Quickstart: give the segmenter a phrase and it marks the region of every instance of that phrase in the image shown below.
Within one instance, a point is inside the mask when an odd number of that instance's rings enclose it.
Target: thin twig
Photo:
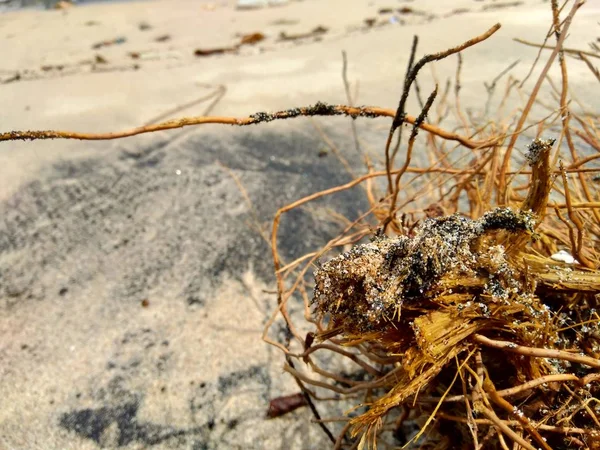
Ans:
[[[403,89],[410,88],[409,78],[411,71],[413,67],[419,40],[418,35],[414,35],[407,67],[405,74]],[[392,160],[394,160],[396,155],[400,148],[402,139],[402,131],[400,131],[392,154]],[[416,77],[415,80],[415,88],[419,97],[419,88],[416,82]]]
[[[504,69],[493,79],[491,83],[484,82],[484,86],[486,90],[488,96],[486,102],[484,112],[484,117],[487,117],[489,109],[490,104],[498,82],[502,77],[516,66],[521,60],[517,60],[513,62],[508,66]]]
[[[588,58],[583,52],[579,52],[579,56],[586,64],[590,70],[594,75],[599,82],[600,80],[600,72],[597,67],[594,66]],[[600,55],[597,56],[600,57]]]
[[[555,51],[557,47],[534,43],[520,38],[513,38],[513,40],[519,43],[530,46],[542,49],[551,50]],[[591,52],[583,51],[577,49],[563,48],[563,52],[571,54],[575,56],[579,56],[581,54],[591,57],[598,58],[600,59],[600,54]]]
[[[568,183],[568,179],[561,160],[559,166],[563,181],[566,205],[569,218],[577,228],[577,240],[572,247],[572,251],[577,260],[579,261],[587,267],[594,268],[595,265],[583,255],[583,244],[584,226],[577,212],[573,210],[571,199],[571,194]]]
[[[224,85],[219,85],[215,91],[201,97],[185,103],[163,113],[155,117],[143,125],[146,126],[164,121],[168,117],[211,99],[214,98],[213,100],[203,112],[202,115],[208,115],[216,105],[224,96],[227,90]]]
[[[316,408],[309,393],[305,387],[302,381],[297,377],[293,377],[300,388],[308,405],[312,412],[318,424],[323,431],[334,445],[337,441],[327,426],[321,419],[320,414]],[[294,365],[290,356],[286,356],[287,363],[294,369]]]
[[[411,161],[412,151],[419,127],[424,121],[437,95],[437,84],[435,89],[429,96],[423,109],[417,118],[413,126],[409,140],[406,158],[404,164],[396,176],[394,185],[394,189],[392,193],[392,199],[390,203],[388,219],[384,223],[383,225],[384,231],[387,224],[392,221],[398,195],[400,191],[400,181],[402,176],[406,171]]]
[[[89,140],[107,140],[118,139],[157,131],[175,129],[190,126],[206,124],[219,124],[239,126],[245,126],[270,122],[276,120],[283,120],[303,116],[342,116],[375,118],[380,117],[395,117],[395,112],[390,109],[375,107],[352,107],[345,105],[330,105],[319,102],[314,105],[279,111],[274,113],[260,112],[247,117],[201,116],[176,119],[152,125],[138,127],[118,132],[98,133],[88,133],[54,130],[32,131],[13,131],[0,133],[0,141],[25,140],[64,139]],[[457,141],[468,148],[486,148],[494,145],[497,139],[491,139],[480,141],[474,141],[466,137],[439,128],[427,123],[423,123],[420,128],[444,139]],[[416,118],[407,115],[405,121],[414,125]]]
[[[430,62],[437,61],[464,50],[487,39],[500,29],[501,25],[497,23],[486,32],[474,38],[467,41],[460,45],[438,53],[427,55],[422,58],[411,68],[405,80],[404,87],[388,136],[385,148],[386,170],[389,174],[393,168],[393,160],[395,155],[390,155],[390,146],[395,132],[407,119],[405,108],[411,85],[421,68],[426,64]],[[388,188],[390,194],[393,190],[391,175],[388,178]]]
[[[593,434],[595,431],[582,428],[574,427],[562,427],[543,424],[536,424],[536,427],[540,430],[564,434]],[[468,424],[468,419],[463,417],[453,415],[442,412],[438,412],[438,417],[444,419],[462,423]],[[473,419],[477,424],[484,425],[493,425],[492,421],[488,419]],[[518,426],[519,422],[515,420],[506,420],[506,424],[510,426]]]
[[[544,385],[548,383],[570,381],[581,382],[578,384],[585,384],[582,379],[580,380],[576,375],[570,374],[557,374],[553,375],[549,375],[543,376],[514,387],[496,391],[497,395],[503,397],[512,396],[532,389],[538,386]],[[472,397],[461,395],[448,396],[444,401],[448,403],[462,402],[466,400],[472,400]],[[440,401],[440,397],[420,397],[417,403],[436,403]]]
[[[510,414],[512,414],[516,419],[536,442],[545,450],[552,450],[552,448],[548,445],[540,434],[533,426],[529,419],[520,411],[501,396],[499,396],[494,385],[488,376],[484,378],[483,383],[484,388],[494,403],[498,405]]]
[[[529,347],[518,345],[512,342],[506,341],[495,340],[479,334],[474,334],[472,339],[476,342],[489,347],[500,349],[513,353],[534,357],[559,359],[586,365],[595,368],[600,368],[600,359],[593,358],[588,356],[582,355],[561,350],[540,348]]]
[[[575,1],[561,31],[561,35],[557,44],[542,71],[529,97],[529,99],[521,115],[510,140],[504,155],[503,161],[499,176],[499,187],[500,205],[506,204],[507,196],[506,174],[509,170],[512,152],[518,138],[536,98],[542,84],[561,47],[563,42],[566,37],[571,21],[579,7],[583,5],[583,2]]]
[[[351,96],[350,87],[347,75],[347,55],[345,49],[342,52],[343,65],[342,70],[342,77],[345,90],[346,96],[349,106],[354,106],[356,99]],[[352,118],[351,125],[352,132],[356,150],[359,155],[362,155],[362,150],[361,150],[356,127],[355,118]]]

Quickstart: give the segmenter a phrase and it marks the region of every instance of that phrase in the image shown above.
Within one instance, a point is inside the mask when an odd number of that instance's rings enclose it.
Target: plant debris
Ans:
[[[195,56],[209,56],[218,54],[231,53],[237,53],[242,46],[253,45],[264,40],[267,37],[262,33],[257,32],[253,33],[247,34],[241,36],[239,42],[233,46],[227,47],[222,47],[206,49],[197,49],[193,52]]]
[[[167,34],[156,37],[155,40],[157,42],[166,42],[171,40],[171,35]]]
[[[127,39],[126,37],[118,37],[116,38],[99,42],[92,45],[92,49],[98,49],[115,45],[119,45],[124,43],[128,40]]]
[[[267,413],[267,418],[276,418],[289,413],[295,410],[308,404],[305,397],[303,393],[297,393],[292,395],[282,396],[275,398],[270,401]]]
[[[291,41],[300,40],[308,38],[319,38],[330,30],[326,27],[322,26],[318,26],[310,31],[305,33],[289,34],[285,32],[281,32],[278,39],[280,41]]]
[[[521,1],[513,1],[511,2],[499,3],[487,4],[482,7],[482,11],[498,10],[500,9],[514,7],[522,5],[524,3]]]
[[[515,170],[510,154],[517,140],[514,132],[507,146],[474,150],[468,164],[450,164],[446,148],[442,150],[428,139],[430,161],[444,161],[443,166],[415,166],[410,159],[420,123],[437,123],[430,111],[437,89],[427,99],[413,125],[399,169],[394,162],[402,142],[392,149],[392,137],[406,124],[405,103],[421,67],[459,52],[455,91],[458,103],[462,49],[483,39],[479,37],[460,46],[416,60],[417,37],[413,43],[401,97],[385,147],[386,171],[381,174],[373,171],[349,184],[311,195],[281,209],[274,218],[273,249],[278,287],[278,311],[293,338],[285,343],[273,341],[268,334],[274,319],[265,328],[265,340],[286,350],[286,369],[311,399],[332,398],[355,404],[354,408],[343,407],[346,419],[316,420],[329,437],[337,427],[337,437],[331,439],[336,448],[396,448],[398,444],[412,448],[445,449],[600,449],[600,218],[597,186],[591,183],[600,169],[583,165],[595,159],[577,152],[574,135],[600,152],[600,137],[587,125],[578,129],[563,115],[563,136],[567,135],[573,161],[554,167],[553,139],[533,138]],[[371,209],[323,248],[280,269],[276,237],[282,214],[320,197],[340,192],[364,181]],[[311,332],[299,332],[305,324],[293,319],[287,307],[297,296],[303,299]],[[551,2],[559,46],[579,5],[573,4],[567,18],[559,21],[557,2]],[[521,133],[537,91],[533,91],[527,108],[519,110],[517,133]],[[459,113],[459,121],[476,136],[479,123]],[[557,136],[549,122],[538,123],[537,136]],[[384,177],[387,188],[384,192],[370,178]],[[576,116],[563,95],[560,106]],[[344,249],[325,262],[325,255],[334,249]],[[314,267],[314,284],[303,276]],[[410,170],[416,175],[411,181],[402,182]],[[258,121],[269,121],[271,116],[253,116]],[[514,63],[489,85],[493,87]],[[346,364],[354,364],[358,371],[348,372]],[[296,340],[303,352],[293,354]],[[430,176],[422,185],[414,180]],[[407,6],[400,13],[415,13]]]

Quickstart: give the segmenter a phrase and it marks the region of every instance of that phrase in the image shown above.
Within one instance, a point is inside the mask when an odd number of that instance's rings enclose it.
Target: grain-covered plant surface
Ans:
[[[189,117],[121,132],[92,134],[57,131],[13,131],[0,134],[0,140],[65,139],[104,140],[204,123],[247,125],[303,116],[391,117],[392,123],[382,158],[385,170],[376,170],[377,162],[364,157],[366,173],[343,185],[312,194],[280,209],[273,220],[271,242],[277,286],[277,306],[263,333],[265,341],[281,349],[285,371],[295,378],[302,392],[288,403],[310,405],[317,423],[329,437],[333,448],[392,448],[400,446],[428,449],[600,449],[600,203],[598,192],[600,145],[600,117],[579,105],[569,92],[567,63],[571,57],[584,62],[600,83],[600,74],[593,62],[600,57],[600,49],[576,50],[562,47],[572,21],[583,2],[551,2],[553,23],[533,65],[542,69],[529,92],[510,73],[511,65],[487,87],[491,98],[496,88],[504,92],[492,118],[472,116],[460,108],[461,51],[492,37],[500,25],[456,47],[418,59],[418,38],[414,40],[397,110],[354,106],[345,75],[349,105],[319,104],[271,113],[257,113],[248,117]],[[338,217],[345,230],[323,247],[294,261],[283,261],[278,252],[278,228],[286,213],[325,196],[331,196],[360,185],[371,206],[353,221]],[[429,63],[448,57],[458,58],[455,82],[436,89],[425,99],[416,80],[420,70]],[[510,94],[519,92],[524,104],[502,117]],[[425,150],[430,164],[416,165],[412,158],[415,146]],[[408,95],[416,95],[422,108],[413,116],[406,111]],[[283,324],[288,332],[283,342],[274,337],[273,327]],[[286,398],[272,404],[274,417],[286,411]],[[459,125],[455,131],[440,124],[452,114]],[[548,78],[549,69],[558,64],[560,80]],[[550,85],[550,98],[539,99],[542,85]],[[332,418],[320,415],[324,410],[340,412]],[[542,120],[532,120],[533,112],[546,114]],[[526,149],[521,148],[524,136],[531,138]],[[481,105],[490,117],[490,103]],[[305,314],[290,313],[300,307]]]

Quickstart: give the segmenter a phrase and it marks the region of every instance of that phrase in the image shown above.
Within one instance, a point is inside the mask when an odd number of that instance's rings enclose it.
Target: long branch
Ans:
[[[156,131],[175,129],[189,126],[207,124],[221,124],[239,126],[244,126],[304,116],[341,116],[377,118],[378,117],[395,117],[395,110],[376,107],[353,107],[345,105],[330,105],[319,102],[314,105],[284,110],[273,113],[261,112],[245,117],[207,116],[186,117],[150,125],[138,127],[118,132],[98,133],[88,133],[52,130],[34,131],[13,131],[0,133],[0,141],[26,140],[63,139],[92,140],[109,140],[123,138]],[[486,148],[495,145],[497,139],[491,139],[478,141],[440,128],[428,123],[422,123],[419,128],[445,139],[458,142],[464,146],[472,149],[479,148]],[[406,116],[405,120],[411,124],[415,124],[416,118],[412,116]]]

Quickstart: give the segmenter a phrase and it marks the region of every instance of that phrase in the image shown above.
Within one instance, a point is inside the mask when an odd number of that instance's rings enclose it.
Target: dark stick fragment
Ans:
[[[403,90],[403,94],[408,89],[410,89],[411,82],[410,77],[414,63],[418,42],[418,35],[414,35],[408,65],[405,76]],[[389,132],[393,135],[396,129],[404,123],[405,117],[405,106],[402,101],[399,105],[391,127]],[[401,145],[402,133],[400,132],[397,139],[395,147],[392,154],[391,160],[393,161]],[[414,80],[416,83],[416,78]]]
[[[316,335],[312,332],[308,332],[306,336],[304,348],[306,352],[312,345],[314,341]],[[309,358],[307,354],[303,359],[305,363],[309,363]]]
[[[419,128],[425,120],[434,101],[437,96],[438,90],[437,84],[434,89],[428,98],[422,110],[413,125],[410,136],[409,141],[414,140],[418,134]]]
[[[388,192],[392,193],[393,185],[390,173],[393,168],[393,161],[399,148],[399,144],[394,150],[394,154],[390,155],[390,147],[393,136],[396,130],[404,124],[406,117],[405,107],[412,84],[421,68],[428,63],[441,60],[451,55],[462,51],[488,38],[502,26],[498,23],[481,35],[467,41],[460,45],[438,53],[426,55],[417,62],[413,64],[414,55],[412,51],[409,61],[409,68],[405,77],[403,89],[397,110],[392,123],[386,144],[385,150],[386,170],[388,173]],[[412,47],[416,52],[416,47],[419,39],[415,36]]]
[[[275,398],[270,401],[269,406],[267,413],[267,418],[276,418],[291,412],[299,408],[308,404],[305,397],[303,393],[291,394],[293,395],[282,396]]]

